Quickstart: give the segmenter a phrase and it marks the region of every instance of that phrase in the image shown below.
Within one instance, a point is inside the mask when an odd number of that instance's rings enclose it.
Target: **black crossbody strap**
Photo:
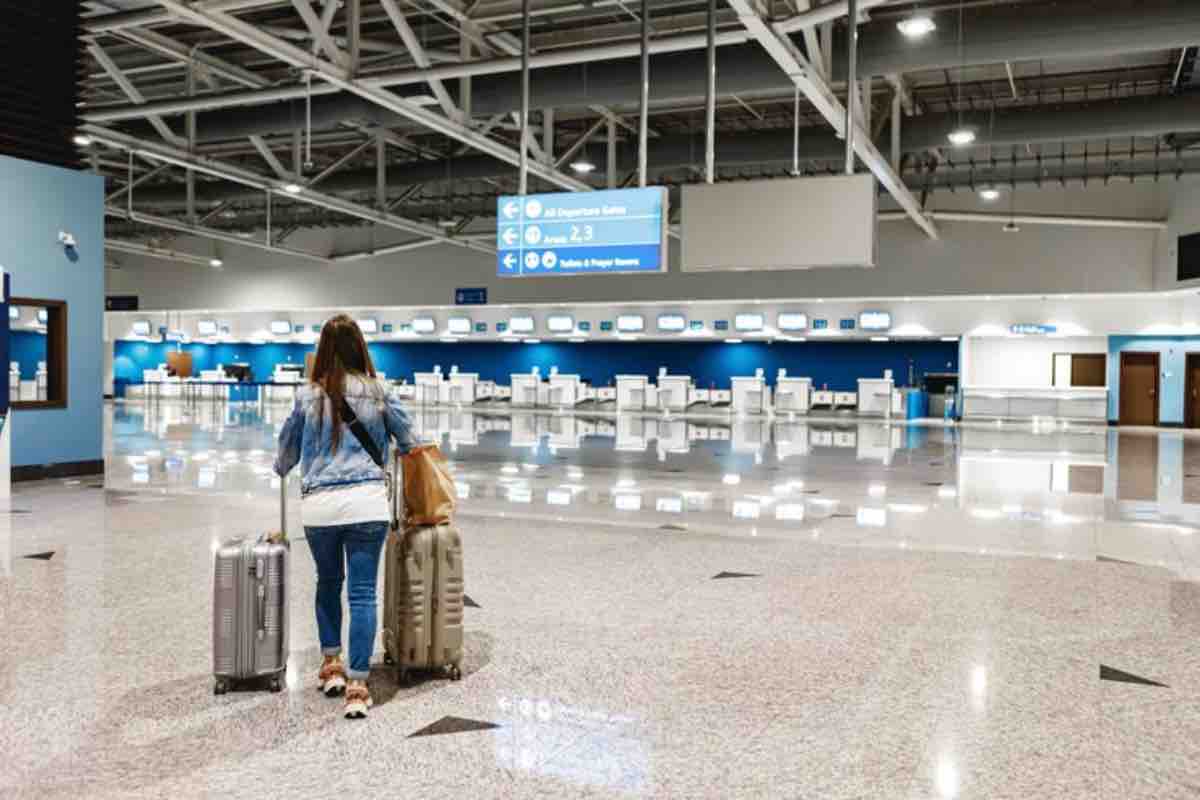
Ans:
[[[380,469],[385,467],[383,455],[380,448],[372,438],[353,410],[348,401],[343,396],[341,414],[343,420],[360,444]]]

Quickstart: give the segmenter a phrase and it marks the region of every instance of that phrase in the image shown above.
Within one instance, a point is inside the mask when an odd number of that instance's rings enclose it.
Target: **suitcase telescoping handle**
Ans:
[[[280,530],[285,540],[287,539],[288,530],[287,515],[288,497],[287,480],[286,476],[280,478]]]
[[[401,508],[401,498],[402,494],[400,486],[401,456],[398,447],[393,449],[392,457],[388,477],[388,484],[391,514],[391,529],[397,532],[400,528]]]

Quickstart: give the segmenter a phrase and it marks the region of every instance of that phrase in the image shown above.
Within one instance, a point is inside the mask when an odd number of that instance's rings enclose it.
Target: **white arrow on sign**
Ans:
[[[504,215],[508,218],[511,219],[519,212],[520,208],[519,204],[510,200],[504,205],[503,210]]]
[[[516,229],[510,227],[505,229],[501,236],[501,237],[505,244],[512,245],[515,241],[518,235],[515,230]]]
[[[511,253],[507,253],[504,257],[502,262],[506,269],[510,270],[514,268],[516,261],[516,257]]]

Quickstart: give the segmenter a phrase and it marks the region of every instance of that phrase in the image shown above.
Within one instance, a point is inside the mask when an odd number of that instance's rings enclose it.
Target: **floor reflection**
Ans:
[[[419,407],[410,411],[419,438],[441,444],[455,468],[464,514],[712,533],[729,536],[795,536],[842,545],[917,548],[1078,559],[1111,556],[1156,563],[1187,573],[1191,562],[1173,537],[1188,537],[1200,519],[1200,442],[1181,432],[1131,433],[1090,426],[992,424],[945,427],[844,419],[692,418]],[[263,410],[221,407],[191,409],[162,402],[151,406],[119,405],[110,410],[109,488],[264,495],[279,486],[271,470],[275,437],[289,408],[279,404]]]

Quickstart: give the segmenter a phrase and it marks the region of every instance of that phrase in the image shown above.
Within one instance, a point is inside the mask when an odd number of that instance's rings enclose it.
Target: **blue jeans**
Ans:
[[[325,655],[335,655],[342,651],[342,588],[345,577],[344,562],[349,564],[348,596],[350,612],[348,678],[358,680],[367,680],[378,627],[376,593],[379,559],[390,526],[386,521],[335,526],[305,527],[306,537],[316,565],[317,579],[315,605],[320,644]]]

